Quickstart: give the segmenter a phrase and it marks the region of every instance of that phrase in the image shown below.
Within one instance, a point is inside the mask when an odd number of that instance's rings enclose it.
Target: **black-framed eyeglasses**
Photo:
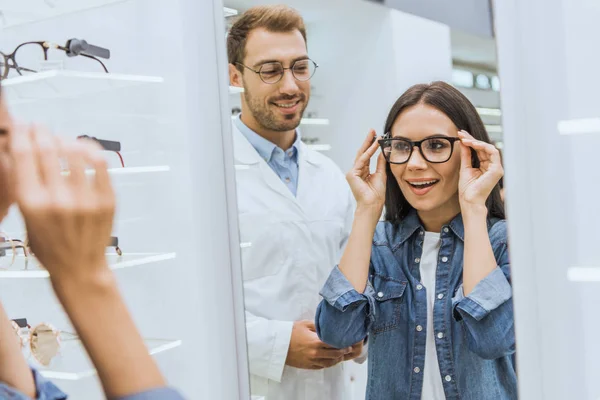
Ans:
[[[425,160],[431,163],[446,163],[452,156],[455,142],[461,139],[454,137],[436,136],[427,138],[420,141],[413,141],[403,138],[392,138],[388,132],[379,142],[382,151],[387,162],[393,164],[402,164],[407,163],[412,155],[414,148],[418,147],[421,154]]]
[[[262,64],[258,70],[256,70],[238,62],[236,64],[241,66],[259,75],[260,79],[265,83],[270,84],[278,83],[283,77],[286,69],[291,71],[295,79],[299,81],[308,81],[314,74],[319,65],[310,59],[303,59],[301,60],[296,60],[289,68],[285,68],[281,62],[270,62]]]
[[[12,69],[20,75],[25,75],[40,72],[36,69],[45,61],[48,61],[48,49],[55,49],[64,51],[68,57],[80,56],[95,60],[100,64],[105,72],[109,72],[105,65],[99,58],[110,59],[110,51],[104,48],[88,44],[85,40],[75,39],[71,39],[63,46],[45,41],[39,41],[25,42],[17,46],[13,53],[7,54],[0,52],[0,60],[1,74],[0,79],[6,79]]]

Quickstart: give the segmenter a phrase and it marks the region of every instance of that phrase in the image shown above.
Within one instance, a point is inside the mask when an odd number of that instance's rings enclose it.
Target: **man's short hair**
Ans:
[[[304,20],[297,10],[285,5],[268,5],[266,6],[258,6],[250,8],[239,17],[230,29],[227,40],[227,47],[229,63],[234,65],[241,70],[241,67],[236,63],[242,63],[246,55],[246,43],[250,32],[256,29],[262,28],[270,32],[279,33],[288,33],[297,30],[301,33],[306,43],[307,42],[306,31]]]

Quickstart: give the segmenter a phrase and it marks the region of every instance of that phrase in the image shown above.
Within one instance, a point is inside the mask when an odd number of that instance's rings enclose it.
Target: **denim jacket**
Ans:
[[[425,231],[414,211],[395,227],[390,222],[379,222],[374,235],[367,287],[364,293],[358,293],[337,267],[331,273],[321,292],[323,299],[318,308],[315,321],[317,332],[322,341],[337,348],[347,347],[369,337],[367,400],[421,400],[427,331],[427,289],[420,282],[420,261]],[[435,301],[433,315],[437,355],[446,399],[481,400],[517,399],[517,384],[514,355],[515,351],[514,321],[507,240],[506,222],[502,220],[488,221],[489,237],[498,266],[473,289],[468,296],[464,296],[462,286],[464,239],[463,219],[459,215],[442,228],[436,275]]]

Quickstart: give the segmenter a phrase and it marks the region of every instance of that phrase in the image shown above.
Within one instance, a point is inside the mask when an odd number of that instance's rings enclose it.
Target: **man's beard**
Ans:
[[[299,100],[303,105],[302,109],[297,114],[283,115],[283,119],[274,112],[262,99],[255,98],[251,96],[247,88],[244,92],[244,97],[250,111],[250,112],[259,125],[271,131],[280,132],[284,132],[294,130],[299,126],[304,112],[307,106],[306,97],[303,93],[292,99]],[[290,100],[293,98],[281,98],[277,100]]]

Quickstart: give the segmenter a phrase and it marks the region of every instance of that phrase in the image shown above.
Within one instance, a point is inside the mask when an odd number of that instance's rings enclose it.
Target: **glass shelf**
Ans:
[[[225,18],[234,16],[238,15],[238,11],[235,9],[230,8],[226,7],[223,8]]]
[[[0,17],[0,28],[8,28],[14,26],[35,22],[67,14],[108,5],[125,1],[127,0],[0,0],[0,9],[2,12],[2,17]]]
[[[140,266],[176,258],[176,253],[125,253],[121,256],[111,253],[107,255],[107,260],[112,270],[115,270]],[[25,260],[25,256],[17,256],[14,264],[7,269],[0,269],[0,279],[19,278],[48,278],[49,274],[46,270],[38,266],[34,266],[28,265],[26,270]]]
[[[330,124],[329,119],[321,118],[302,118],[300,124],[303,125],[321,125],[325,126]],[[236,115],[232,115],[231,118],[234,119],[238,116]]]
[[[328,144],[310,144],[312,145],[307,145],[307,147],[313,150],[322,152],[329,151],[331,150],[332,146]]]
[[[50,379],[67,380],[79,380],[96,375],[96,372],[92,365],[84,348],[82,343],[78,340],[74,340],[62,339],[60,353],[53,359],[48,367],[42,367],[32,359],[31,361],[43,376]],[[182,344],[182,340],[152,339],[144,339],[150,354],[153,355],[178,347]]]
[[[145,173],[166,172],[170,172],[170,166],[166,165],[160,165],[158,166],[153,166],[131,167],[125,167],[109,168],[108,171],[110,175],[127,175]],[[96,172],[93,170],[86,170],[86,174],[90,175]],[[68,173],[64,173],[63,175],[68,175]]]
[[[85,72],[66,70],[51,70],[18,77],[10,78],[2,81],[3,95],[6,95],[10,104],[15,105],[42,100],[75,97],[128,87],[161,83],[165,80],[161,77],[130,75],[107,73]]]

